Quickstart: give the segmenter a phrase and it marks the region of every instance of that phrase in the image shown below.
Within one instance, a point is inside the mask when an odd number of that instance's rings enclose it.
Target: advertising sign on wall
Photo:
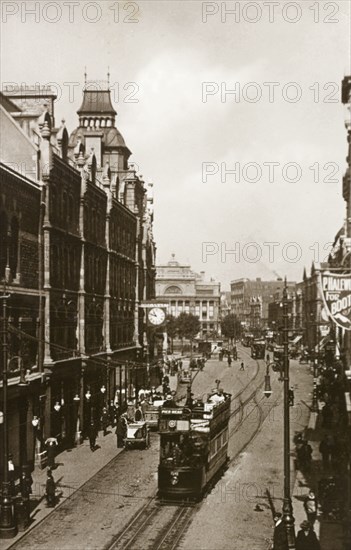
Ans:
[[[351,330],[351,274],[335,274],[328,271],[323,271],[320,276],[320,287],[323,300],[329,316],[333,321],[336,324],[346,330]]]

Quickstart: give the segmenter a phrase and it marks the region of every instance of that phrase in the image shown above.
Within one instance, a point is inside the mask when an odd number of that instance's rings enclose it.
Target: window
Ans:
[[[7,217],[6,213],[2,211],[0,214],[0,277],[4,277],[5,273],[5,269],[7,262],[7,234],[8,226]]]
[[[9,255],[9,261],[11,273],[12,277],[15,278],[17,273],[18,253],[18,246],[19,226],[17,218],[13,217],[11,223],[11,235]]]
[[[168,287],[165,292],[165,293],[170,294],[182,294],[182,293],[181,289],[177,286],[173,286],[175,285]]]
[[[68,209],[67,193],[65,192],[63,192],[62,199],[62,207],[63,223],[67,223]]]

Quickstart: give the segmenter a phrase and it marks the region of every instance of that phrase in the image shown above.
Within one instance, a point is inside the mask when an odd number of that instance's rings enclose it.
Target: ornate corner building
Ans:
[[[156,289],[157,298],[169,304],[168,312],[175,317],[178,317],[182,312],[195,314],[199,319],[201,327],[199,338],[206,338],[218,333],[219,329],[220,311],[220,283],[212,279],[209,281],[205,281],[205,271],[198,274],[191,270],[190,265],[182,264],[175,260],[175,255],[172,253],[172,258],[168,263],[157,266]]]
[[[16,464],[34,461],[34,446],[38,462],[45,438],[55,436],[61,446],[70,446],[79,442],[91,421],[99,422],[102,406],[114,399],[123,408],[128,397],[146,382],[147,371],[143,359],[143,340],[145,329],[141,301],[155,298],[155,245],[153,237],[153,190],[128,162],[131,154],[115,124],[116,112],[113,107],[108,84],[95,86],[93,92],[86,81],[77,128],[69,135],[63,121],[57,129],[54,114],[56,96],[50,88],[36,86],[4,91],[1,95],[1,123],[8,137],[1,145],[0,220],[0,284],[10,295],[8,306],[10,448]]]

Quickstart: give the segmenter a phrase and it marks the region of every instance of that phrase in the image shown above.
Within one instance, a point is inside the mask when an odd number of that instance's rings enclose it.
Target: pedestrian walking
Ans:
[[[244,362],[241,362],[240,369],[238,369],[244,371],[245,370],[244,367]]]
[[[48,508],[49,507],[53,507],[55,506],[56,494],[56,486],[52,473],[51,469],[49,468],[47,472],[46,490],[46,494],[45,494]]]
[[[313,526],[317,517],[317,512],[318,508],[317,501],[316,497],[313,491],[310,491],[306,498],[304,503],[304,507],[306,512],[308,522],[309,522],[313,528]]]
[[[227,362],[229,367],[230,367],[232,363],[232,359],[230,354],[228,354]]]
[[[109,412],[109,420],[111,427],[114,427],[116,424],[117,409],[115,404],[113,400],[110,401]]]
[[[103,407],[101,418],[101,424],[103,431],[103,435],[106,436],[107,434],[107,429],[109,421],[109,419],[107,407]]]
[[[297,534],[296,543],[296,550],[320,550],[320,544],[315,533],[309,521],[304,520],[300,525],[301,529]]]
[[[47,464],[48,466],[51,470],[56,468],[55,460],[56,448],[58,446],[58,442],[56,438],[54,437],[50,437],[46,439],[45,444],[47,452],[47,457],[48,459]]]
[[[24,514],[24,525],[28,527],[30,520],[30,495],[32,492],[32,485],[33,481],[31,475],[28,476],[24,466],[22,469],[20,481],[20,488],[23,506]]]
[[[16,492],[15,483],[15,466],[13,460],[13,455],[9,453],[8,458],[8,478],[10,489],[10,495],[14,497]]]
[[[273,546],[272,550],[287,550],[288,546],[286,530],[285,525],[282,520],[282,513],[276,513],[274,517],[274,524]]]
[[[29,499],[29,495],[33,493],[32,492],[33,479],[31,474],[29,465],[23,465],[21,474],[20,487],[21,493],[23,498],[28,497]]]
[[[89,429],[89,438],[90,448],[92,452],[94,452],[96,448],[96,443],[97,431],[95,425],[93,421],[92,420]]]
[[[288,396],[289,406],[294,406],[294,389],[292,388],[291,387],[288,391]]]
[[[116,432],[117,440],[117,448],[123,448],[124,446],[124,439],[126,438],[127,432],[127,421],[125,416],[123,413],[117,420],[117,424],[115,434]]]

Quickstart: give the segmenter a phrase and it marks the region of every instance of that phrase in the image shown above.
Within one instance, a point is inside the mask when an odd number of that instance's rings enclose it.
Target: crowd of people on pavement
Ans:
[[[346,471],[347,459],[347,443],[343,427],[345,419],[343,414],[342,399],[342,385],[340,365],[334,361],[328,365],[322,361],[318,366],[317,372],[318,376],[315,394],[317,404],[318,417],[313,440],[318,442],[313,449],[304,432],[297,432],[293,439],[295,446],[295,466],[304,475],[306,483],[310,483],[311,488],[304,498],[303,504],[306,518],[300,525],[296,538],[296,550],[320,550],[321,546],[314,528],[316,520],[336,521],[341,519],[343,515],[342,505],[345,486],[342,475]],[[275,517],[273,550],[287,550],[286,528],[280,514]],[[289,404],[293,406],[294,402],[293,394],[289,391]],[[319,451],[320,456],[313,457],[313,452]]]

